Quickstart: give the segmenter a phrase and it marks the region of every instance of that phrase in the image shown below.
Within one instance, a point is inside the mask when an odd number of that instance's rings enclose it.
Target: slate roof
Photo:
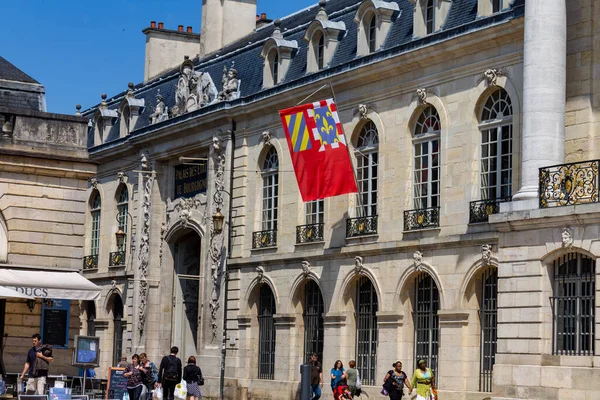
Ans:
[[[34,79],[30,76],[5,59],[0,56],[0,79],[4,80],[21,82],[28,83],[39,84],[39,82]]]
[[[408,0],[387,0],[398,4],[400,11],[394,14],[390,31],[381,49],[367,56],[357,57],[357,25],[353,20],[357,9],[361,5],[361,0],[328,0],[326,6],[326,10],[331,21],[344,21],[346,28],[345,35],[340,41],[330,65],[319,72],[306,74],[308,43],[303,40],[308,24],[314,20],[320,7],[316,4],[281,19],[281,30],[286,40],[297,40],[299,48],[293,57],[286,75],[279,84],[271,88],[263,89],[263,59],[260,55],[265,41],[270,38],[275,28],[272,23],[207,57],[193,60],[197,71],[209,72],[218,90],[221,90],[221,79],[224,66],[230,67],[234,63],[241,81],[241,98],[227,104],[231,106],[271,95],[279,91],[341,72],[346,69],[382,59],[429,44],[445,40],[472,30],[492,25],[523,16],[524,12],[524,0],[515,0],[509,9],[486,18],[477,19],[477,0],[453,0],[443,30],[422,38],[413,39],[413,4]],[[224,108],[225,103],[218,103],[180,116],[149,127],[149,117],[156,102],[156,95],[160,93],[169,109],[175,105],[175,92],[179,71],[179,66],[146,83],[135,85],[135,98],[144,99],[146,106],[130,136],[140,135],[157,127],[171,124]],[[103,145],[94,147],[98,150],[128,139],[119,137],[119,120],[111,129]],[[108,100],[109,109],[117,109],[126,92],[125,91]],[[92,118],[97,106],[84,111],[83,115]],[[93,147],[93,129],[88,136],[89,148]]]

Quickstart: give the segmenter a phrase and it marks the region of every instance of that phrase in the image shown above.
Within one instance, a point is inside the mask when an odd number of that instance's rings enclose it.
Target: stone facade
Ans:
[[[325,15],[332,20],[348,12],[347,35],[337,44],[336,55],[348,49],[343,40],[366,41],[366,33],[350,23],[357,14],[363,19],[398,7],[408,24],[425,23],[405,10],[421,12],[421,2],[361,2],[344,11],[314,7],[296,28],[278,20],[269,33],[257,33],[260,46],[246,57],[257,65],[246,71],[237,57],[238,78],[244,82],[239,101],[220,101],[134,131],[124,141],[91,146],[90,154],[99,164],[96,188],[109,203],[103,210],[99,268],[85,275],[106,289],[101,302],[107,303],[116,283],[126,307],[127,330],[124,351],[145,351],[156,361],[173,344],[182,348],[182,359],[195,351],[208,383],[203,389],[204,398],[219,398],[221,346],[225,349],[225,397],[233,399],[297,399],[300,365],[305,361],[306,295],[309,281],[317,285],[323,301],[323,362],[326,372],[336,359],[358,359],[366,395],[378,396],[380,381],[396,359],[411,373],[424,338],[416,300],[427,284],[436,306],[429,322],[438,328],[426,355],[436,370],[441,396],[446,399],[533,399],[596,398],[597,349],[584,356],[560,355],[553,343],[552,274],[561,256],[580,253],[596,262],[597,208],[595,204],[539,209],[540,198],[529,190],[544,163],[596,159],[596,92],[593,67],[597,62],[593,7],[585,1],[568,2],[566,11],[557,0],[548,1],[548,14],[531,14],[540,1],[527,0],[523,18],[523,2],[502,2],[499,13],[483,7],[476,28],[450,32],[443,30],[458,18],[454,7],[466,7],[462,1],[443,2],[431,36],[419,25],[410,47],[398,52],[379,37],[377,53],[364,56],[352,53],[347,64],[333,64],[309,77],[299,73],[291,83],[284,76],[296,73],[299,54],[311,50],[312,35],[302,44],[306,28],[318,29]],[[299,240],[298,227],[309,224],[298,190],[278,110],[294,105],[321,87],[322,92],[307,102],[331,96],[320,86],[330,83],[335,90],[336,102],[356,171],[370,152],[377,151],[376,212],[362,220],[355,194],[324,199],[322,239]],[[491,126],[511,132],[510,169],[503,182],[511,182],[508,198],[522,189],[527,194],[510,202],[471,203],[482,199],[482,136]],[[415,150],[420,140],[439,137],[439,201],[427,215],[415,199]],[[118,269],[108,267],[108,253],[114,252],[119,171],[125,175],[130,186],[131,233],[126,264]],[[553,42],[566,45],[566,68],[556,47],[548,49],[558,70],[540,68],[535,87],[529,86],[536,69],[531,52],[541,51],[538,32],[528,30],[547,20],[560,26],[566,17],[565,35],[553,31]],[[180,166],[205,165],[207,172],[206,191],[189,198],[178,196],[175,184]],[[480,368],[484,359],[481,315],[490,310],[498,336],[493,338],[495,363],[486,387]],[[566,102],[564,114],[552,117],[565,123],[548,135],[536,131],[534,113],[560,109],[561,85],[553,80],[566,73]],[[359,293],[371,286],[370,319],[374,324],[369,356],[361,358]],[[495,95],[510,100],[511,111],[482,121]],[[270,50],[285,49],[285,74],[274,76]],[[497,276],[497,308],[485,309],[489,276]],[[414,135],[432,106],[438,114],[437,128]],[[277,182],[277,208],[265,204],[265,182]],[[274,352],[265,352],[265,328],[261,321],[269,321],[275,340]],[[212,222],[218,208],[225,216],[224,234],[216,232]],[[398,13],[390,12],[389,39],[397,36]],[[196,73],[210,71],[216,59],[199,60]],[[361,133],[377,131],[378,142],[363,145]],[[269,292],[274,300],[266,315],[261,303]],[[262,169],[275,151],[278,168]],[[512,11],[513,18],[484,26],[485,21],[498,21]],[[265,223],[265,215],[276,215],[276,225]],[[96,317],[110,322],[104,310]],[[544,100],[527,105],[541,93]],[[542,135],[547,146],[535,142]],[[248,82],[246,73],[260,82]],[[135,95],[149,96],[142,88]]]

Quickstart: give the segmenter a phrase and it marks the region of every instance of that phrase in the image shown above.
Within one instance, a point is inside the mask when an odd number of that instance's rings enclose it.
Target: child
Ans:
[[[347,384],[345,380],[341,380],[336,388],[335,397],[337,399],[348,399],[348,400],[352,399],[352,395]]]

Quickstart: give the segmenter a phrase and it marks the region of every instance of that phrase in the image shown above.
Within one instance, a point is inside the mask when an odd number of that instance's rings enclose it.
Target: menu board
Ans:
[[[106,394],[106,400],[110,399],[123,400],[124,396],[127,392],[127,377],[123,376],[124,372],[124,368],[109,368],[108,374],[108,378]]]
[[[70,300],[58,299],[43,299],[42,306],[42,342],[45,344],[50,345],[56,348],[68,348],[69,321],[70,311]]]
[[[90,336],[82,336],[76,335],[74,340],[75,344],[75,349],[74,354],[73,365],[89,367],[90,366],[99,366],[99,338]]]

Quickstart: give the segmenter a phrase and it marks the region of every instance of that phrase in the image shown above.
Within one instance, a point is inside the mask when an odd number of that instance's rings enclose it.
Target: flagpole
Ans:
[[[305,101],[309,99],[317,93],[323,89],[328,85],[326,84],[323,85],[308,96],[296,104],[296,106],[297,106],[304,103]]]
[[[361,216],[365,213],[363,208],[361,192],[358,181],[356,172],[353,164],[352,163],[352,158],[350,152],[350,141],[346,136],[345,131],[343,125],[340,120],[340,126],[346,142],[346,147],[350,161],[356,186],[358,191],[357,196],[358,203]],[[331,80],[330,79],[329,84],[332,95],[333,100],[336,105],[338,104]],[[339,116],[339,110],[338,113]],[[320,90],[323,88],[319,89]]]

